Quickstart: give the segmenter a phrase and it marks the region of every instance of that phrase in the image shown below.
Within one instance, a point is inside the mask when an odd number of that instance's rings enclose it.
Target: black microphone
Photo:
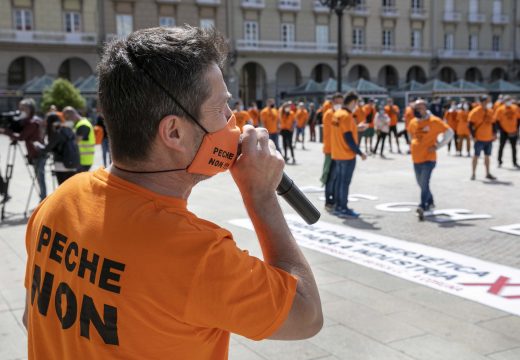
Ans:
[[[277,194],[285,199],[285,200],[302,218],[307,224],[311,225],[317,222],[320,218],[321,214],[290,178],[284,172],[282,179],[276,190]]]

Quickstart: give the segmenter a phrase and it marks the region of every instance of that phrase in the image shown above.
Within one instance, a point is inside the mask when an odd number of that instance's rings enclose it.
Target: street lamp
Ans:
[[[342,69],[343,47],[342,39],[343,29],[342,23],[343,14],[345,9],[353,7],[357,4],[359,0],[319,0],[322,5],[329,7],[332,12],[333,9],[336,13],[338,18],[338,42],[337,49],[338,47],[337,60],[337,91],[342,93]]]

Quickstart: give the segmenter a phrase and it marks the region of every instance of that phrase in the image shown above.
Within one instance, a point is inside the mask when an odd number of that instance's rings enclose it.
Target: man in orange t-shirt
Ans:
[[[305,128],[309,120],[309,113],[305,107],[305,103],[300,102],[297,109],[295,114],[296,120],[296,138],[295,143],[301,142],[303,151],[305,148],[304,144],[305,138]],[[293,145],[296,147],[296,144]]]
[[[252,102],[248,110],[249,115],[252,121],[252,124],[255,128],[259,126],[259,121],[260,115],[256,102]]]
[[[469,124],[468,120],[469,110],[469,102],[463,100],[457,111],[457,127],[456,132],[458,144],[457,148],[459,152],[458,155],[462,157],[462,149],[464,139],[466,142],[466,149],[467,157],[471,157],[470,152],[471,142]]]
[[[370,154],[373,147],[373,138],[375,133],[374,126],[376,113],[375,104],[374,98],[370,98],[367,103],[362,107],[365,113],[365,122],[367,127],[361,134],[361,138],[365,140],[365,153]]]
[[[443,121],[429,112],[427,104],[424,100],[417,100],[414,105],[414,116],[409,125],[408,130],[411,136],[411,153],[417,182],[421,190],[421,200],[417,210],[420,221],[424,220],[424,213],[434,206],[434,200],[430,188],[430,179],[437,160],[436,151],[443,146],[450,142],[453,136],[453,130]],[[437,139],[440,134],[444,134],[442,139],[439,143]]]
[[[292,164],[296,163],[294,154],[293,139],[293,130],[295,127],[296,118],[295,111],[291,110],[292,104],[291,102],[285,102],[279,110],[280,118],[281,129],[280,133],[282,137],[283,148],[284,152],[284,158],[287,163],[289,161],[288,154],[288,150],[290,151],[292,158]]]
[[[404,136],[405,140],[408,145],[410,145],[410,141],[408,129],[410,123],[413,118],[415,118],[414,111],[414,102],[416,101],[411,100],[406,107],[403,115],[403,119],[405,124],[405,128],[398,134],[399,137]],[[408,150],[408,154],[410,154],[410,150]]]
[[[451,148],[452,143],[454,143],[456,153],[457,152],[459,151],[457,143],[458,138],[457,137],[456,131],[457,127],[457,109],[455,101],[451,101],[448,108],[446,110],[443,115],[444,118],[446,122],[454,132],[453,140],[449,142],[447,147],[448,151],[448,154],[450,154]]]
[[[266,101],[266,106],[260,113],[260,125],[266,128],[269,134],[269,139],[274,142],[276,149],[281,152],[279,145],[279,135],[280,127],[279,116],[278,111],[275,106],[275,100],[271,98]]]
[[[269,141],[266,130],[245,125],[241,146],[241,155],[237,155],[240,134],[235,125],[235,117],[228,105],[229,95],[219,64],[225,64],[225,39],[215,32],[185,26],[174,28],[155,28],[139,30],[122,39],[108,43],[98,68],[99,99],[108,126],[113,162],[109,168],[76,175],[64,183],[35,210],[29,221],[26,234],[27,262],[25,282],[27,298],[24,322],[28,329],[28,358],[71,360],[102,359],[228,359],[230,332],[252,339],[302,339],[315,335],[322,326],[323,319],[318,291],[311,270],[290,231],[274,192],[283,175],[284,161]],[[196,216],[187,209],[187,200],[195,185],[227,169],[231,172],[261,243],[264,261],[239,248],[228,230]],[[141,91],[118,92],[121,87]],[[186,61],[171,62],[177,55]],[[208,200],[207,206],[220,206]]]
[[[494,117],[493,105],[487,95],[485,95],[480,98],[480,103],[475,108],[471,110],[468,116],[471,133],[474,139],[474,155],[472,163],[472,173],[471,180],[476,180],[476,169],[479,157],[482,151],[484,152],[485,160],[486,178],[490,180],[497,180],[490,172],[490,157],[492,150],[492,144],[496,137],[496,120]]]
[[[498,156],[499,167],[502,166],[503,149],[508,141],[511,145],[512,149],[512,156],[513,166],[516,168],[520,168],[520,166],[517,161],[517,154],[516,147],[518,140],[519,123],[518,116],[518,109],[509,95],[505,95],[504,98],[504,104],[496,110],[495,115],[500,131],[500,142]]]
[[[250,116],[248,112],[243,110],[241,101],[237,101],[236,103],[235,101],[233,113],[235,114],[236,121],[236,125],[242,132],[244,125],[248,124],[252,124],[252,122]]]
[[[391,139],[393,133],[397,147],[398,153],[401,153],[398,134],[397,129],[397,125],[400,113],[399,106],[395,105],[392,98],[387,98],[387,104],[384,108],[385,113],[389,116],[390,120],[390,131],[388,135],[389,144],[390,148],[390,152],[393,152],[392,147],[392,143]]]
[[[348,207],[348,198],[349,188],[353,175],[356,163],[356,156],[359,155],[364,160],[366,160],[366,156],[359,147],[358,142],[358,126],[354,120],[353,113],[357,105],[359,98],[355,92],[349,92],[345,97],[342,109],[336,111],[333,116],[331,130],[331,156],[336,168],[336,180],[334,196],[335,200],[335,208],[333,214],[341,218],[357,218],[361,215]]]
[[[322,107],[324,111],[322,118],[322,122],[324,163],[322,172],[321,181],[325,186],[325,208],[329,211],[333,210],[335,204],[335,200],[334,196],[336,176],[335,169],[335,165],[331,157],[331,126],[333,117],[335,112],[341,109],[344,99],[342,93],[335,93],[332,98],[332,101],[327,100]]]

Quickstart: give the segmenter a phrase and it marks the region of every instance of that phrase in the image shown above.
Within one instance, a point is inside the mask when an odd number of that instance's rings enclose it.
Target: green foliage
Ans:
[[[67,79],[57,78],[50,87],[44,90],[40,109],[45,112],[49,109],[51,105],[55,105],[60,110],[67,106],[71,106],[78,110],[84,109],[86,105],[86,101],[84,97],[82,97],[78,89],[74,87]]]

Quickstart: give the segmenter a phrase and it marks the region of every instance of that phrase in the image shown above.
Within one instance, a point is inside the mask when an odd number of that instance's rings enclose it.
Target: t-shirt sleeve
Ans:
[[[79,138],[80,136],[82,140],[88,140],[90,130],[88,126],[83,125],[83,126],[78,127],[78,129],[76,130],[76,134]]]
[[[209,328],[219,328],[255,340],[261,340],[267,338],[278,329],[288,316],[296,291],[297,279],[285,271],[269,265],[259,259],[249,255],[249,253],[238,248],[227,232],[218,238],[207,252],[198,267],[187,301],[185,312],[186,320],[194,325]]]

